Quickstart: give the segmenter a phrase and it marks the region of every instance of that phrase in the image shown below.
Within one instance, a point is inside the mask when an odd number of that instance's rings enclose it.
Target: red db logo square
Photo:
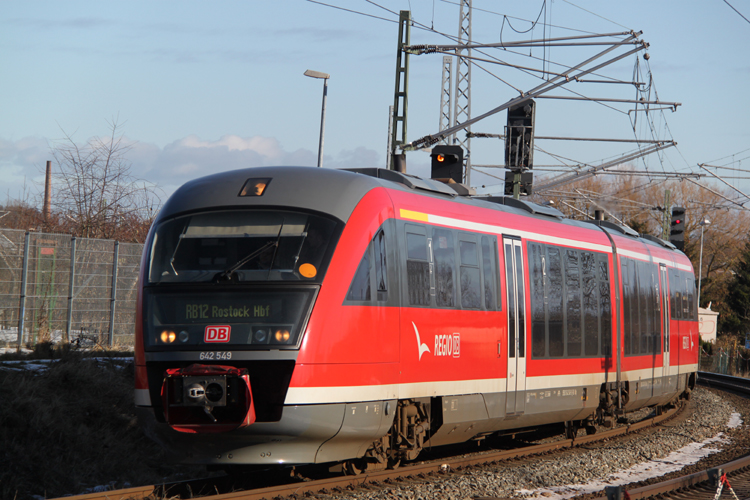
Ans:
[[[205,329],[204,341],[207,343],[224,343],[229,342],[230,338],[231,326],[227,325],[220,326],[207,326]]]

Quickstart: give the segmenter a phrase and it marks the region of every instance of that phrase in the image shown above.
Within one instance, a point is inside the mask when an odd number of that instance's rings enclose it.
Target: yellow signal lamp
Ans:
[[[176,340],[176,335],[174,331],[170,330],[163,330],[161,333],[160,338],[163,343],[172,343]]]
[[[286,342],[288,341],[290,337],[290,333],[288,330],[284,329],[278,329],[275,333],[275,340],[278,342]]]

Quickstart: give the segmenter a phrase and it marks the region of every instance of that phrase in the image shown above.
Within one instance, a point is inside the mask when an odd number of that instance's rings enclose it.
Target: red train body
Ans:
[[[215,175],[186,184],[170,198],[153,227],[144,251],[137,323],[136,400],[140,416],[155,437],[181,461],[216,465],[344,463],[350,468],[381,467],[415,457],[422,448],[477,439],[501,431],[565,422],[570,430],[610,420],[621,411],[673,402],[694,388],[698,357],[698,329],[692,266],[686,256],[661,240],[642,238],[630,230],[606,222],[590,223],[568,220],[552,209],[510,199],[460,196],[450,186],[384,170],[337,171],[311,168],[279,167],[242,170]]]

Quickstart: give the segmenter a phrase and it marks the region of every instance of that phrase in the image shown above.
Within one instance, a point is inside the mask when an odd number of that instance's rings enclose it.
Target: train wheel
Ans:
[[[366,470],[367,463],[360,459],[356,460],[350,460],[346,461],[343,465],[344,471],[346,475],[358,475],[362,473]]]

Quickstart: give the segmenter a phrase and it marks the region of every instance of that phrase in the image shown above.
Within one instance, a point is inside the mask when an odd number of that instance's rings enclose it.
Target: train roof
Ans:
[[[581,228],[593,229],[592,224],[602,227],[610,234],[668,251],[677,249],[670,243],[649,235],[640,235],[630,228],[607,221],[580,221],[567,218],[557,209],[510,197],[484,196],[468,196],[470,190],[461,184],[448,184],[386,169],[367,168],[342,170],[311,167],[276,166],[249,168],[223,172],[193,180],[178,188],[165,204],[159,215],[159,220],[206,208],[235,208],[247,206],[283,206],[315,211],[332,215],[346,223],[356,206],[366,193],[378,187],[418,193],[456,202],[539,219],[543,219]],[[262,196],[239,196],[241,190],[247,181],[254,178],[271,180]]]

